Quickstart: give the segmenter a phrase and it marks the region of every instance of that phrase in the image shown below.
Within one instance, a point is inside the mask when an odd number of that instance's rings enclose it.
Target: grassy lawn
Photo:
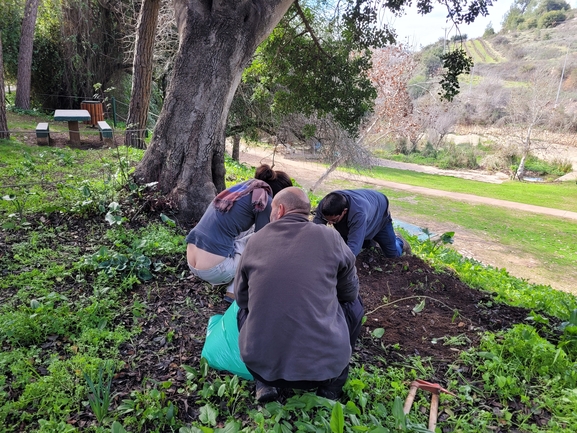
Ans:
[[[385,193],[390,197],[395,209],[399,209],[405,215],[414,215],[427,219],[452,223],[476,233],[483,237],[496,240],[500,243],[523,255],[529,255],[544,259],[547,269],[552,273],[563,275],[574,275],[577,282],[577,224],[564,219],[528,213],[521,214],[517,211],[504,208],[484,205],[474,205],[453,200],[422,196],[386,189]]]
[[[371,170],[361,170],[360,174],[383,180],[447,191],[463,193],[527,204],[577,212],[577,184],[573,182],[541,183],[534,183],[510,181],[499,184],[493,184],[463,179],[447,176],[442,176],[396,169],[380,167],[375,167]],[[357,171],[348,169],[341,169],[352,173],[357,173]]]

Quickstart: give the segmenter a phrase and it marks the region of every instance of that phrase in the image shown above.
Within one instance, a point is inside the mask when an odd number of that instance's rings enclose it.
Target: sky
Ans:
[[[455,27],[451,27],[453,23],[447,23],[446,17],[447,13],[444,7],[436,3],[433,11],[429,14],[423,16],[418,14],[414,6],[408,9],[406,15],[400,18],[393,15],[385,16],[383,19],[394,27],[397,33],[397,41],[417,50],[424,46],[434,43],[444,36],[446,31],[447,40],[457,34]],[[488,7],[489,14],[487,17],[479,16],[474,23],[467,25],[463,24],[459,26],[460,33],[465,34],[471,39],[482,36],[489,22],[497,33],[501,28],[501,22],[512,4],[514,0],[494,0],[492,6]]]
[[[418,14],[414,6],[408,9],[406,15],[399,18],[391,14],[383,17],[384,21],[392,25],[395,29],[397,33],[397,41],[409,47],[414,50],[419,50],[422,46],[426,46],[437,41],[446,34],[447,40],[458,33],[452,23],[447,23],[447,12],[443,5],[436,3],[432,13],[423,16]],[[501,24],[505,15],[509,10],[515,0],[493,0],[493,5],[488,8],[489,15],[487,17],[479,16],[472,25],[459,25],[460,33],[471,39],[482,36],[489,23],[491,23],[495,32],[501,31]],[[577,8],[577,0],[565,0],[570,4],[572,8]]]

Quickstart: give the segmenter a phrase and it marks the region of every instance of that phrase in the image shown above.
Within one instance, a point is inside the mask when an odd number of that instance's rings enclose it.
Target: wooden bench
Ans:
[[[113,137],[113,132],[111,126],[105,121],[98,121],[97,124],[99,130],[100,136],[100,140],[111,141]]]
[[[43,145],[50,145],[49,124],[46,122],[41,122],[39,123],[38,123],[35,130],[37,139],[37,144],[42,146]]]

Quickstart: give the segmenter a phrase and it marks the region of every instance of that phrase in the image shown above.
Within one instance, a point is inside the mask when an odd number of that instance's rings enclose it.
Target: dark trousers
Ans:
[[[373,240],[377,242],[380,246],[382,250],[385,257],[389,258],[400,257],[402,254],[402,241],[396,237],[390,214],[387,214],[384,218],[384,225],[382,229],[374,236]]]
[[[307,390],[316,388],[320,390],[340,392],[348,377],[349,366],[348,364],[338,377],[322,381],[288,381],[283,379],[279,379],[274,381],[268,381],[264,379],[257,373],[247,367],[248,371],[252,374],[255,379],[267,385],[282,388],[290,388]],[[364,307],[360,295],[353,301],[340,303],[343,312],[348,325],[351,349],[354,349],[357,339],[360,334],[364,312]],[[237,316],[239,330],[241,329],[246,319],[246,311],[240,309]]]

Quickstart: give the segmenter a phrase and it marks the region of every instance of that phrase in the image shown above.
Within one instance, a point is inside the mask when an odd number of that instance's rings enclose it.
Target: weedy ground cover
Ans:
[[[417,355],[390,357],[401,345],[383,346],[380,340],[387,329],[367,335],[355,354],[345,397],[336,403],[299,390],[265,406],[255,404],[252,383],[211,369],[200,356],[206,322],[221,296],[202,284],[189,282],[184,256],[186,228],[176,225],[168,208],[154,209],[154,186],[144,189],[131,184],[130,175],[142,152],[124,148],[85,151],[29,147],[12,141],[0,143],[2,171],[0,195],[10,197],[0,201],[0,424],[6,432],[181,432],[363,432],[425,432],[426,416],[417,409],[406,416],[401,409],[411,381],[420,378],[436,381],[457,394],[457,398],[442,396],[438,432],[521,431],[573,432],[577,427],[576,405],[577,303],[574,296],[543,286],[535,286],[460,256],[451,249],[430,240],[420,243],[409,237],[415,253],[444,272],[449,267],[470,285],[493,295],[493,303],[504,302],[527,308],[531,320],[495,333],[483,333],[479,345],[471,345],[466,338],[437,338],[435,344],[456,348],[457,357],[445,362]],[[227,160],[227,184],[253,177],[251,168]],[[416,287],[424,298],[433,296],[434,281]],[[428,408],[429,396],[419,393],[414,408]],[[455,326],[459,326],[459,312],[452,312]],[[38,180],[26,183],[23,171]],[[371,270],[387,279],[383,268]],[[419,330],[409,334],[408,338],[419,338]],[[425,305],[415,315],[426,313]],[[399,264],[401,273],[408,265]]]

